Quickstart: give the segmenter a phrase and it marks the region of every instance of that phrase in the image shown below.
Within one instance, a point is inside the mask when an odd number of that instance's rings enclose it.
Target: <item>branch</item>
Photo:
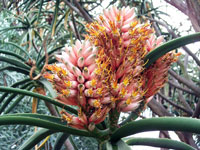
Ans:
[[[189,110],[181,106],[180,106],[167,98],[166,96],[159,92],[158,95],[164,99],[162,100],[164,100],[169,103],[173,106],[185,112],[191,116],[193,113],[193,111],[191,110]]]
[[[188,12],[186,4],[185,5],[182,1],[178,0],[165,0],[165,2],[166,2],[173,6],[179,10],[186,15],[188,15]]]
[[[174,70],[169,69],[168,73],[180,82],[184,84],[189,88],[193,90],[195,93],[196,91],[196,94],[200,96],[200,88],[196,86],[193,82],[189,81],[186,79],[180,76],[173,71]]]
[[[184,106],[186,108],[191,112],[192,112],[193,115],[193,111],[189,104],[188,104],[180,91],[178,89],[178,98]]]
[[[199,8],[200,10],[200,5],[198,1],[196,0],[186,0],[188,13],[188,16],[190,20],[195,31],[198,32],[200,31],[200,17],[199,12],[200,12]]]
[[[56,110],[54,105],[53,105],[50,103],[45,101],[45,104],[49,110],[49,113],[50,111],[51,115],[56,116],[58,117],[59,115]]]
[[[73,11],[71,12],[72,16],[72,21],[75,33],[76,38],[80,40],[81,40],[81,37],[77,29],[75,19],[73,13]]]
[[[74,11],[80,16],[83,17],[83,16],[79,10],[75,7],[67,0],[62,0],[64,1],[66,5],[68,5],[69,8]]]
[[[125,1],[124,0],[120,0],[123,6],[127,7],[127,5]]]
[[[172,86],[187,93],[192,94],[196,96],[200,97],[200,95],[197,94],[189,90],[182,87],[177,83],[172,82],[174,81],[168,80],[168,83]]]
[[[160,116],[174,116],[166,110],[163,105],[162,106],[159,102],[158,103],[154,97],[148,104],[148,105],[153,112],[157,115]]]
[[[5,0],[2,0],[3,8],[7,8],[7,6]]]
[[[88,15],[88,14],[76,0],[73,1],[74,3],[81,13],[83,17],[86,21],[90,23],[91,22],[93,22],[92,18]]]
[[[194,118],[199,118],[200,112],[200,99],[197,104],[194,112],[192,116]]]

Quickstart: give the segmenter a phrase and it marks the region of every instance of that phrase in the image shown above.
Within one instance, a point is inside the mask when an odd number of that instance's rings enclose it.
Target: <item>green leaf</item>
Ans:
[[[147,68],[159,58],[168,52],[175,49],[188,44],[195,42],[200,41],[200,33],[196,33],[194,34],[193,34],[181,37],[167,42],[156,48],[149,53],[145,56],[144,62],[148,62],[145,65],[146,69]]]
[[[141,145],[150,146],[164,148],[170,149],[187,150],[195,150],[194,148],[187,144],[182,142],[169,139],[165,138],[132,138],[125,142],[129,145]]]
[[[53,19],[54,17],[53,22],[51,28],[51,34],[52,32],[51,37],[53,37],[55,32],[57,19],[58,15],[59,6],[60,2],[60,0],[56,0],[55,11],[54,10],[54,15]]]
[[[198,119],[182,117],[159,117],[161,118],[156,118],[144,119],[136,121],[131,122],[125,125],[118,129],[112,134],[111,139],[112,142],[116,142],[122,138],[130,135],[142,132],[149,131],[164,130],[179,131],[190,132],[200,134],[200,120]]]
[[[69,136],[69,134],[64,133],[60,133],[57,138],[54,146],[53,150],[59,150],[63,147],[62,146],[66,140]]]
[[[13,10],[4,9],[4,11],[6,11],[9,15],[10,13],[9,17],[10,16],[9,18],[15,19],[19,21],[20,22],[26,26],[23,27],[27,27],[28,25],[28,23],[24,21],[23,17],[24,16],[20,17],[22,15],[18,15],[13,12],[11,11]],[[11,2],[10,4],[12,4]],[[9,7],[8,6],[8,8],[9,8]]]
[[[74,140],[72,139],[72,135],[70,135],[69,138],[69,140],[72,145],[74,149],[74,150],[78,150],[77,145],[76,145]]]
[[[0,49],[0,53],[5,54],[16,57],[17,58],[23,61],[25,61],[25,59],[21,56],[11,51],[4,50]]]
[[[116,143],[117,147],[117,150],[131,150],[131,149],[124,141],[120,140]]]
[[[17,95],[18,94],[12,93],[5,101],[1,106],[0,109],[0,115],[2,113],[9,104]],[[21,87],[21,89],[25,89],[26,87],[28,91],[29,90],[34,86],[32,85],[29,87],[28,86],[33,83],[30,82]],[[27,88],[27,87],[28,87],[28,88]]]
[[[23,95],[19,96],[7,109],[2,113],[7,114],[15,108],[16,105],[17,107],[17,104],[26,96]]]
[[[26,83],[30,81],[30,78],[25,78],[27,79],[24,79],[15,83],[12,85],[10,86],[12,87],[16,87],[22,84]],[[0,101],[1,104],[2,102],[9,93],[5,93],[1,96]]]
[[[23,145],[18,149],[21,150],[27,150],[31,149],[42,140],[48,136],[54,133],[55,133],[55,131],[47,129],[40,129],[40,130],[33,134],[28,140],[23,143]]]
[[[19,29],[27,29],[27,27],[25,26],[11,26],[13,27],[9,27],[1,29],[0,32],[1,32],[0,35],[4,33],[5,32],[10,31],[8,30]]]
[[[3,42],[3,44],[8,44],[13,46],[19,49],[27,55],[29,59],[31,59],[30,54],[29,56],[28,52],[18,45],[12,42]]]
[[[43,4],[43,0],[40,0],[40,4],[38,14],[36,23],[37,22],[38,23],[41,12]]]
[[[57,47],[53,49],[48,52],[48,55],[50,55],[60,49],[64,47],[65,46],[60,46],[58,47]],[[45,56],[44,56],[40,59],[39,60],[37,63],[39,65],[41,66],[38,68],[42,68],[42,66],[40,64],[45,60]]]
[[[42,79],[38,81],[41,82],[47,90],[48,90],[50,94],[53,98],[57,96],[56,92],[53,88],[51,83],[45,79]]]
[[[6,62],[15,66],[20,67],[26,70],[30,70],[31,69],[30,66],[27,65],[22,62],[15,59],[5,57],[1,56],[0,55],[0,60]]]
[[[0,68],[0,72],[6,70],[13,71],[17,71],[15,72],[21,73],[27,75],[29,75],[29,71],[19,67],[13,66],[6,66],[2,68]]]
[[[106,150],[113,150],[111,143],[109,141],[107,142],[106,143]]]
[[[133,120],[137,119],[139,115],[137,115],[139,114],[135,112],[131,112],[128,117],[124,118],[126,119],[124,120],[119,124],[122,126]]]
[[[56,29],[57,29],[59,25],[65,17],[67,15],[69,15],[70,9],[68,9],[65,13],[57,23],[56,25]]]
[[[26,96],[23,95],[19,96],[5,111],[4,110],[4,114],[6,114],[13,110],[15,107],[16,105],[17,107],[17,104]],[[34,86],[35,85],[31,85],[31,86],[27,88],[27,90],[31,90]]]
[[[61,118],[45,115],[39,114],[25,113],[23,114],[16,114],[4,115],[0,116],[0,125],[8,125],[19,124],[36,126],[44,128],[49,129],[55,132],[65,132],[65,133],[77,135],[82,136],[95,137],[95,136],[84,130],[80,130],[73,128],[67,126],[66,123],[61,120]]]
[[[60,107],[72,113],[77,114],[77,111],[74,109],[66,105],[55,100],[54,99],[47,96],[46,96],[32,92],[29,91],[16,88],[12,88],[0,86],[0,91],[4,92],[8,92],[12,93],[21,94],[29,96],[35,97],[48,102],[55,105]]]

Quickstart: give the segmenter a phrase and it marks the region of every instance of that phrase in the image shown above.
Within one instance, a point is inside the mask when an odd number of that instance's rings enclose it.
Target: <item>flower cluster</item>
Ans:
[[[163,40],[160,36],[157,40],[153,34],[153,31],[148,23],[144,24],[140,24],[135,15],[134,8],[125,7],[120,10],[113,6],[110,10],[106,11],[98,17],[97,21],[86,25],[88,35],[86,35],[86,40],[82,42],[77,40],[75,44],[72,48],[65,47],[65,51],[61,55],[57,55],[57,59],[60,63],[52,65],[47,65],[47,69],[51,71],[51,73],[46,72],[44,75],[54,86],[58,94],[57,100],[65,104],[78,106],[79,116],[74,116],[64,111],[61,112],[64,120],[66,120],[70,126],[81,129],[89,128],[94,124],[98,124],[104,120],[108,112],[112,109],[116,109],[121,112],[133,111],[139,107],[141,101],[147,103],[158,90],[163,86],[167,79],[167,71],[171,63],[177,60],[177,55],[172,52],[168,53],[157,60],[152,66],[147,69],[143,66],[145,65],[144,58],[149,52],[161,44]]]

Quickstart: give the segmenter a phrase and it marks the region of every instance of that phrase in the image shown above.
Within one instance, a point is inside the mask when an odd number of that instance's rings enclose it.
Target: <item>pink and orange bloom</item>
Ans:
[[[124,112],[133,111],[139,107],[141,101],[149,102],[153,95],[163,86],[167,79],[167,72],[169,67],[172,62],[176,61],[178,55],[173,52],[168,53],[160,58],[152,65],[147,69],[143,66],[145,65],[144,58],[148,53],[163,42],[163,37],[156,38],[153,33],[155,32],[150,28],[150,24],[140,24],[135,15],[134,8],[125,7],[120,10],[113,6],[110,10],[105,10],[103,14],[99,16],[95,22],[86,25],[88,34],[85,41],[81,41],[77,40],[75,44],[72,48],[65,47],[65,51],[60,55],[55,56],[60,63],[52,65],[47,65],[46,68],[52,72],[50,73],[46,72],[44,75],[53,85],[58,94],[56,99],[64,104],[77,106],[79,114],[78,116],[74,116],[64,111],[61,112],[63,119],[67,121],[70,126],[81,129],[88,129],[91,125],[100,123],[104,120],[111,109],[116,109],[120,112]]]

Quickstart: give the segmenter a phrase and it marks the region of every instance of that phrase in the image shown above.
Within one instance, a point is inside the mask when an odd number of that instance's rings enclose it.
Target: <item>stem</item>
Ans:
[[[200,120],[191,118],[181,117],[160,117],[160,118],[142,119],[144,120],[135,121],[123,126],[117,130],[112,134],[111,139],[112,142],[116,142],[120,139],[127,136],[138,133],[148,131],[165,130],[178,131],[182,131],[196,133],[200,134]]]
[[[111,132],[114,132],[118,127],[118,121],[120,114],[120,112],[116,109],[112,109],[109,113],[110,128]]]
[[[47,96],[46,96],[32,92],[29,91],[16,88],[13,88],[0,86],[0,91],[4,92],[8,92],[12,93],[21,94],[29,96],[35,97],[50,103],[65,109],[70,112],[75,113],[73,114],[77,114],[77,111],[74,109],[64,104],[58,102],[54,99]]]
[[[185,149],[190,150],[195,150],[194,148],[189,145],[182,142],[177,141],[164,138],[160,139],[161,138],[135,138],[128,140],[126,143],[129,145],[143,145],[156,147],[160,147],[170,149],[187,150]]]

